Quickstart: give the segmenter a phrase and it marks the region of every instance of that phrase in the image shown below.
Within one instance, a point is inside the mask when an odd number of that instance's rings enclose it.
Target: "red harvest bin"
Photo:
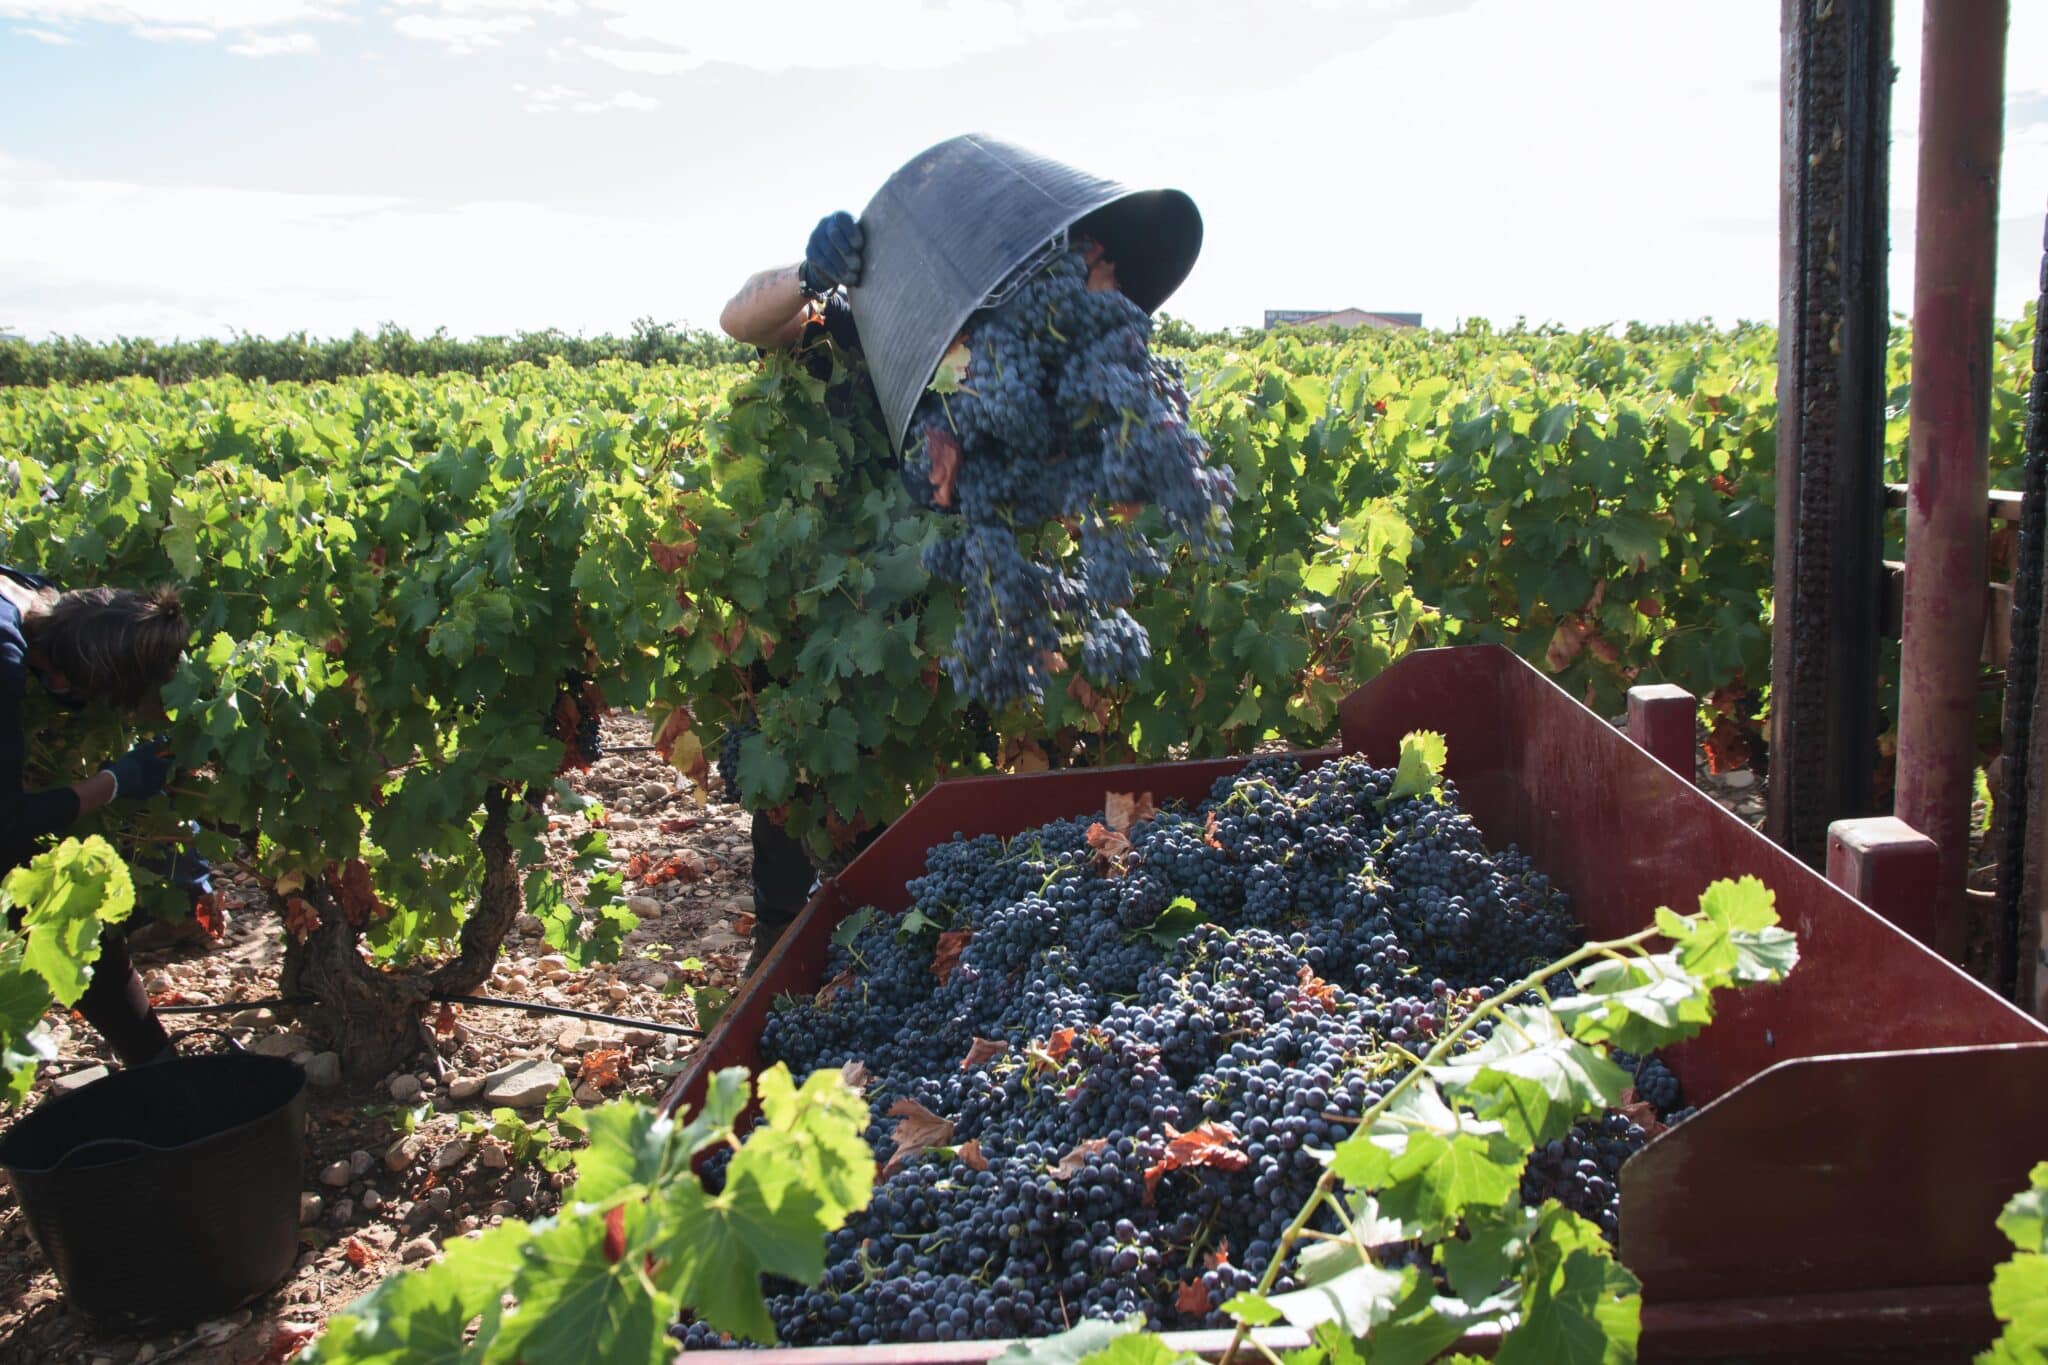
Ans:
[[[1343,702],[1340,747],[1302,756],[1311,761],[1354,752],[1391,766],[1405,732],[1434,728],[1448,739],[1448,773],[1492,848],[1516,842],[1565,891],[1590,935],[1613,938],[1641,928],[1660,904],[1689,912],[1710,880],[1754,874],[1774,890],[1782,921],[1798,935],[1802,961],[1786,983],[1722,995],[1718,1019],[1702,1038],[1668,1056],[1699,1115],[1654,1139],[1621,1172],[1621,1259],[1644,1283],[1643,1359],[1965,1360],[1994,1335],[1987,1284],[2009,1248],[1993,1220],[2048,1151],[2048,1031],[1768,841],[1504,648],[1484,646],[1410,654]],[[930,792],[815,897],[676,1082],[668,1103],[693,1109],[711,1070],[760,1064],[759,1037],[775,996],[818,989],[833,926],[863,905],[899,913],[928,848],[958,832],[1007,834],[1098,808],[1110,791],[1196,801],[1242,758],[950,781]],[[773,1360],[960,1363],[987,1359],[1002,1348],[993,1342],[774,1351]],[[1192,1350],[1214,1349],[1222,1339],[1201,1332],[1184,1338]]]

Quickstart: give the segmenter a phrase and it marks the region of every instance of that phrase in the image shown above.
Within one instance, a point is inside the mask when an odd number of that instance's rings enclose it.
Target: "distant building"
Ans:
[[[1267,310],[1264,315],[1264,328],[1269,329],[1280,326],[1355,328],[1361,326],[1380,328],[1416,328],[1422,325],[1422,315],[1418,313],[1373,312],[1354,308],[1336,310]]]

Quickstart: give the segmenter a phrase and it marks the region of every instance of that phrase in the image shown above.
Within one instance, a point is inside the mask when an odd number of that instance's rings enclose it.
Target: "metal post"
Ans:
[[[1880,816],[1838,821],[1830,829],[1826,874],[1829,881],[1901,929],[1924,942],[1932,934],[1939,855],[1932,841],[1895,817]]]
[[[1896,814],[1938,844],[1942,863],[1935,950],[1959,963],[1974,946],[1988,946],[1990,934],[1973,931],[1966,891],[1970,807],[1976,758],[1974,738],[1987,571],[1987,453],[1997,199],[2001,156],[2007,0],[1937,0],[1926,7],[1923,45],[1906,543]]]
[[[1626,731],[1628,738],[1688,781],[1696,781],[1698,704],[1693,694],[1673,684],[1632,686],[1627,693]]]
[[[2039,324],[2048,314],[2048,224],[2044,224],[2044,238],[2025,444],[2024,485],[2012,609],[2011,647],[2008,661],[2002,743],[2004,779],[1998,801],[1998,988],[2023,1007],[2042,1014],[2042,918],[2048,903],[2043,894],[2043,840],[2048,799],[2036,800],[2036,788],[2048,780],[2042,749],[2048,745],[2048,727],[2036,723],[2043,710],[2042,677],[2043,614],[2048,607],[2048,435],[2048,328]]]
[[[1882,573],[1882,458],[1888,325],[1886,292],[1892,0],[1782,0],[1780,354],[1778,402],[1776,559],[1767,834],[1810,865],[1821,865],[1832,821],[1872,813],[1877,723],[1876,700]]]

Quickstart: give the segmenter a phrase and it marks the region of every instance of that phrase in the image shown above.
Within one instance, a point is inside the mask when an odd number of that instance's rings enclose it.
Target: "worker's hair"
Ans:
[[[162,587],[146,591],[94,588],[61,592],[38,639],[50,663],[78,694],[106,701],[132,711],[173,677],[191,633],[176,588]]]

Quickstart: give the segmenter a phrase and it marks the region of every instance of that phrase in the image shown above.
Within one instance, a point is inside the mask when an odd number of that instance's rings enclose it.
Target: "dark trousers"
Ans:
[[[772,948],[807,903],[817,873],[800,841],[789,835],[780,825],[757,813],[752,822],[752,869],[755,922],[754,939],[756,960]]]
[[[100,955],[93,967],[87,986],[72,1008],[104,1038],[124,1066],[135,1066],[156,1058],[171,1042],[153,1009],[142,981],[129,956],[123,934],[118,926],[109,926],[100,936]],[[23,914],[17,910],[10,915],[10,923],[18,930]]]
[[[818,873],[801,843],[772,821],[757,813],[752,820],[753,893],[755,914],[753,965],[758,965],[806,905]],[[883,832],[878,828],[863,833],[856,841],[855,850],[863,849]]]

